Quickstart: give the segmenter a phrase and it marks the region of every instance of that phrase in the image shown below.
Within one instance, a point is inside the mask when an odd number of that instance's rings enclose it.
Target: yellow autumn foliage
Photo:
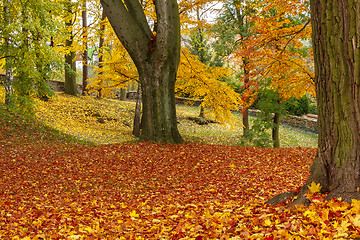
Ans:
[[[187,95],[191,98],[202,100],[201,106],[203,107],[220,122],[229,121],[233,120],[231,111],[238,110],[242,102],[238,93],[236,93],[234,89],[225,82],[220,81],[220,79],[227,76],[231,73],[229,69],[221,67],[210,67],[198,60],[197,56],[191,54],[188,49],[183,48],[182,50],[180,64],[177,76],[176,89],[177,94]]]

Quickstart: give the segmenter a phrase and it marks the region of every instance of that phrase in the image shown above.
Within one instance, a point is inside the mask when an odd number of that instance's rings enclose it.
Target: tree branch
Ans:
[[[148,24],[145,18],[135,19],[141,14],[137,12],[142,10],[140,3],[139,6],[135,7],[135,3],[131,3],[127,0],[128,6],[121,0],[101,0],[101,3],[104,9],[104,11],[110,22],[117,36],[130,55],[136,65],[140,62],[145,58],[146,58],[150,50],[150,45],[149,41],[151,36],[151,30],[149,26],[145,27]],[[138,2],[133,0],[130,2]]]

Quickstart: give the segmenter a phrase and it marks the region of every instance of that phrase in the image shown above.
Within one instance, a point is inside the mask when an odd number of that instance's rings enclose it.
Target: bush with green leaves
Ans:
[[[297,99],[293,97],[284,102],[285,110],[289,115],[301,116],[310,112],[310,105],[308,97],[305,95],[298,99]]]

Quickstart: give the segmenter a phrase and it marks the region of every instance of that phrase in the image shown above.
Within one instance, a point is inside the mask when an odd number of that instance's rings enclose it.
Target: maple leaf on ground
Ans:
[[[309,189],[311,193],[315,193],[320,192],[321,188],[320,183],[317,184],[313,181],[310,186],[308,186]]]

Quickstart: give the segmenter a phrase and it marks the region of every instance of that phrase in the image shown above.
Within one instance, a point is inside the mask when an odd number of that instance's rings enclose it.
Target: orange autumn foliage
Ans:
[[[240,59],[246,56],[248,63],[247,65],[249,72],[245,77],[252,79],[256,78],[258,83],[264,80],[271,79],[270,87],[279,91],[280,95],[286,99],[292,96],[300,97],[306,93],[309,93],[315,96],[314,85],[314,74],[312,70],[312,52],[310,48],[304,50],[307,42],[311,35],[311,31],[309,11],[306,1],[301,0],[287,1],[283,0],[279,1],[267,0],[259,3],[256,7],[258,14],[250,16],[250,20],[254,24],[251,33],[248,37],[239,39],[240,45],[235,54]]]

